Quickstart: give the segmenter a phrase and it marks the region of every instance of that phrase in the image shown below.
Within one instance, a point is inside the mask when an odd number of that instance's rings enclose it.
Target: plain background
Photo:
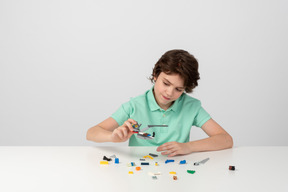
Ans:
[[[288,0],[243,0],[239,1],[223,0],[198,0],[194,1],[182,0],[141,1],[125,0],[120,1],[66,0],[39,1],[35,0],[0,0],[0,145],[104,145],[86,141],[86,130],[110,116],[121,104],[151,88],[152,83],[146,78],[150,77],[153,67],[162,54],[171,49],[186,49],[198,59],[200,66],[200,78],[199,85],[191,96],[201,100],[204,108],[210,113],[212,117],[232,135],[236,146],[261,145],[287,145],[288,125],[287,121],[288,93],[287,86],[288,56]],[[191,140],[207,137],[202,130],[193,126],[191,130]],[[126,142],[116,145],[127,145]]]

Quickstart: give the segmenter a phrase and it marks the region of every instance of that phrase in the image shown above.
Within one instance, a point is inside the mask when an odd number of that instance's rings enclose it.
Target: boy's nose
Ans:
[[[167,96],[171,97],[173,94],[173,88],[168,88],[166,91]]]

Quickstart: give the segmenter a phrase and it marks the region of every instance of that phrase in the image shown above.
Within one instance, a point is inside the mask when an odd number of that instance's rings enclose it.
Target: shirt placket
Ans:
[[[169,112],[167,111],[161,110],[161,122],[160,120],[162,126],[163,125],[168,125],[168,120],[167,116]],[[162,133],[168,132],[168,128],[166,127],[161,127],[160,129]]]

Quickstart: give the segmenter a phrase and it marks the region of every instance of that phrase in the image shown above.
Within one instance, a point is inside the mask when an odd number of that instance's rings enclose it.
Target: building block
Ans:
[[[119,164],[119,158],[115,158],[115,164]]]
[[[136,167],[137,172],[138,171],[141,170],[141,167]]]
[[[169,172],[169,174],[175,175],[177,173],[175,172]]]
[[[168,159],[165,161],[165,164],[172,162],[174,162],[176,160]]]
[[[180,164],[186,164],[186,160],[182,160],[181,162],[180,160]]]
[[[110,158],[117,158],[116,155],[111,155]]]
[[[127,166],[130,167],[136,166],[137,165],[133,162],[129,163],[127,163]]]
[[[157,180],[157,176],[152,176],[153,181],[154,180]]]
[[[133,171],[129,171],[128,174],[133,174]]]
[[[195,162],[194,165],[197,166],[201,164],[203,164],[207,162],[210,158],[207,158],[203,160],[198,162]]]
[[[154,157],[158,157],[158,155],[157,154],[149,153],[149,155]]]
[[[105,156],[104,155],[103,160],[109,161],[113,160],[112,159]]]
[[[229,170],[235,171],[233,170],[235,170],[235,166],[229,166]]]
[[[177,180],[178,179],[177,176],[174,175],[173,178],[173,180]]]
[[[155,172],[157,173],[149,172],[147,173],[152,176],[157,175],[161,175],[161,172]]]
[[[197,171],[194,170],[187,170],[187,173],[193,174]]]
[[[154,158],[149,155],[147,155],[142,158],[148,158],[152,159]]]
[[[141,162],[141,165],[149,165],[149,162]]]
[[[108,165],[109,164],[108,161],[100,161],[100,164],[104,164],[102,165],[107,164]]]

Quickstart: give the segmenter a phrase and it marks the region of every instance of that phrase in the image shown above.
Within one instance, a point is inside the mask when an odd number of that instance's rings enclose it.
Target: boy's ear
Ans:
[[[156,74],[153,74],[153,79],[155,83],[157,79]]]

